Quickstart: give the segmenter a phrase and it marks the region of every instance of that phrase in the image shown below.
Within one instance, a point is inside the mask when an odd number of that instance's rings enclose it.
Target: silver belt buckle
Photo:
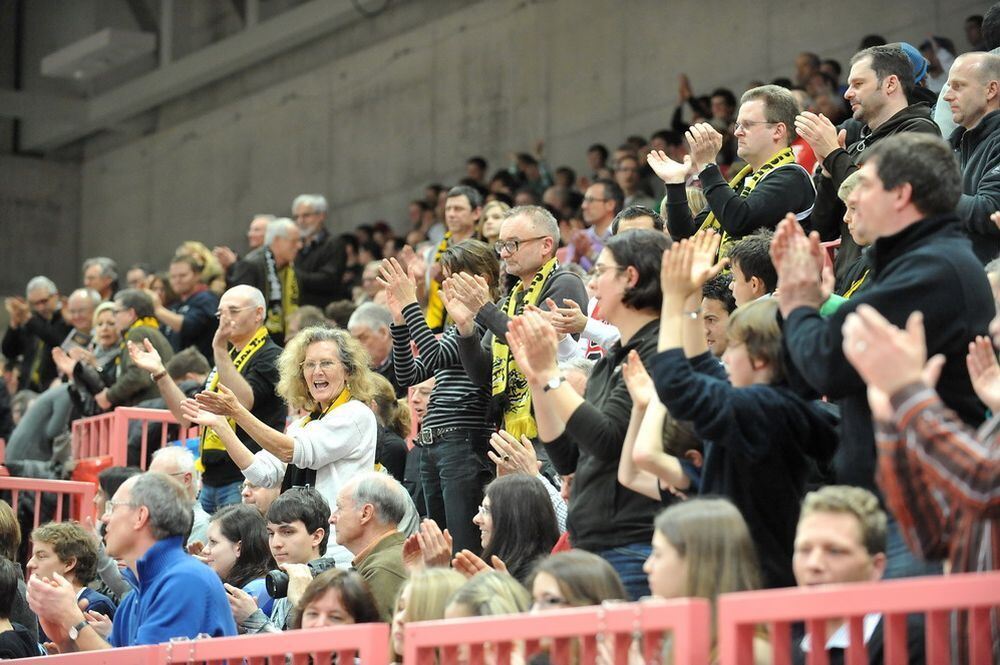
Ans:
[[[432,430],[429,428],[425,428],[420,431],[419,435],[419,439],[422,446],[427,446],[433,443]]]

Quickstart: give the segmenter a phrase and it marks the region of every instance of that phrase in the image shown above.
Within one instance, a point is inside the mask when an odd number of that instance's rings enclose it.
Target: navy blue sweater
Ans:
[[[759,556],[765,585],[770,588],[795,585],[791,564],[796,527],[808,469],[807,456],[827,460],[836,448],[837,438],[832,416],[816,405],[804,400],[783,385],[757,384],[743,388],[733,388],[717,361],[708,352],[690,360],[677,348],[656,354],[651,363],[652,375],[659,397],[674,417],[692,422],[698,435],[705,440],[705,456],[699,493],[726,496],[738,507],[747,523]]]

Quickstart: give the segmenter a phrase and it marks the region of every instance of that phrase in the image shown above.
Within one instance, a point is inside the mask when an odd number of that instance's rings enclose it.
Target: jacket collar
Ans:
[[[958,219],[954,212],[926,217],[911,224],[894,235],[877,239],[870,249],[868,255],[869,261],[877,276],[891,262],[912,249],[923,244],[930,238],[945,234],[958,233]]]
[[[954,148],[959,148],[966,137],[970,143],[977,144],[998,129],[1000,129],[1000,110],[996,110],[985,115],[977,125],[971,129],[967,129],[959,125],[948,140]]]
[[[169,570],[179,557],[186,557],[183,548],[183,538],[179,536],[173,536],[156,542],[153,546],[148,549],[145,554],[136,561],[136,570],[140,589],[154,582],[160,575]]]

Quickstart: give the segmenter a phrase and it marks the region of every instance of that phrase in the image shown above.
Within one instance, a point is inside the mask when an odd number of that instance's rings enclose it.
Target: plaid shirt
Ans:
[[[905,388],[891,398],[895,412],[892,423],[876,422],[878,457],[877,479],[889,508],[898,521],[903,535],[912,550],[926,559],[947,559],[952,573],[1000,570],[1000,415],[990,419],[976,432],[961,422],[954,413],[946,408],[935,391],[919,383]]]

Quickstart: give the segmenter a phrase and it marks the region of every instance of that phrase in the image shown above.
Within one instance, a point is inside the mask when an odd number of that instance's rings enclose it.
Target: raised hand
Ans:
[[[977,395],[993,413],[1000,413],[1000,364],[998,364],[997,356],[989,337],[979,336],[969,344],[969,351],[967,357],[967,365],[973,388]]]
[[[56,366],[61,373],[67,376],[72,376],[76,365],[77,361],[71,357],[60,347],[54,347],[52,350],[52,357]]]
[[[539,387],[558,374],[557,352],[558,338],[556,331],[540,314],[527,312],[511,321],[507,335],[508,344],[521,372],[532,386]]]
[[[538,460],[533,444],[526,436],[522,435],[519,441],[507,431],[502,429],[491,435],[490,444],[494,451],[487,451],[488,457],[497,465],[497,476],[510,475],[519,473],[534,476],[538,474],[541,464]]]
[[[185,419],[195,424],[208,427],[215,429],[222,427],[229,427],[225,416],[216,414],[202,408],[197,399],[187,398],[181,402],[180,407],[182,413]]]
[[[376,279],[384,286],[391,303],[395,301],[399,307],[400,311],[408,305],[417,302],[415,281],[407,273],[399,262],[394,258],[382,260],[379,270],[380,276]]]
[[[837,129],[834,125],[825,115],[804,111],[795,118],[795,132],[800,136],[810,145],[818,160],[822,161],[837,148],[844,147]]]
[[[557,333],[562,334],[579,334],[585,329],[588,319],[587,315],[583,312],[577,302],[568,298],[563,299],[564,307],[558,307],[552,299],[547,299],[547,305],[551,314],[550,321]]]
[[[220,383],[217,388],[218,392],[203,391],[196,396],[198,406],[203,410],[215,414],[231,418],[236,416],[241,408],[239,401],[233,392],[224,385]]]
[[[688,175],[692,168],[692,159],[690,155],[685,155],[683,164],[670,159],[664,151],[656,150],[651,150],[647,158],[647,163],[657,176],[667,185],[674,184],[684,184]]]
[[[690,146],[691,157],[697,169],[701,170],[707,164],[714,162],[722,148],[723,136],[707,122],[702,122],[691,126],[685,135]]]
[[[646,408],[649,404],[659,401],[653,382],[637,352],[633,349],[629,354],[627,362],[622,367],[622,375],[629,393],[634,405],[641,408]]]
[[[141,346],[131,341],[127,341],[127,348],[133,364],[144,371],[154,374],[160,373],[164,370],[164,366],[161,357],[148,338],[143,338]]]
[[[454,292],[465,304],[470,310],[476,313],[491,300],[489,286],[485,279],[479,275],[470,275],[466,273],[456,273],[451,276],[454,287]]]
[[[473,333],[475,326],[475,312],[456,294],[454,276],[444,281],[440,293],[445,308],[449,315],[456,324],[460,334],[466,336]]]
[[[851,362],[868,386],[891,396],[907,385],[917,382],[937,381],[934,373],[939,372],[941,360],[928,363],[922,314],[916,311],[910,315],[905,330],[901,330],[890,323],[873,308],[862,304],[854,313],[848,315],[843,326],[843,350],[846,358]],[[925,366],[937,372],[925,373]]]
[[[421,524],[419,531],[415,534],[418,540],[424,564],[428,567],[447,567],[451,558],[453,547],[453,539],[448,530],[441,530],[433,519],[424,519]]]
[[[227,246],[215,246],[212,250],[212,254],[219,262],[223,270],[226,270],[237,261],[237,255],[232,249]]]

